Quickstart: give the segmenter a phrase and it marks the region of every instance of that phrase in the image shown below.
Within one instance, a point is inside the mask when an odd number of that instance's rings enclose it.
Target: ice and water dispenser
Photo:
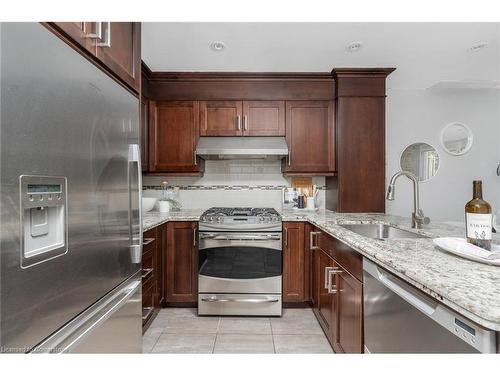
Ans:
[[[21,267],[26,268],[65,254],[68,248],[67,237],[67,193],[66,178],[62,177],[42,176],[34,176],[22,175],[20,179],[20,205],[22,230],[21,235]]]

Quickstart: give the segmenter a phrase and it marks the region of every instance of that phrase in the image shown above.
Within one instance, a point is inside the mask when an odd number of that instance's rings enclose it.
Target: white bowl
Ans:
[[[154,207],[157,201],[157,198],[146,197],[142,197],[142,211],[145,212],[151,211]]]

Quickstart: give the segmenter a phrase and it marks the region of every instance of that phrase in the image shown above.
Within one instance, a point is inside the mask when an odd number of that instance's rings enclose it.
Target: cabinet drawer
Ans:
[[[339,264],[360,281],[362,281],[362,256],[357,251],[326,233],[321,231],[318,236],[317,245],[318,247],[331,257],[335,259]]]
[[[361,254],[347,245],[336,239],[331,237],[333,242],[334,256],[335,260],[345,269],[356,278],[361,281],[363,280],[362,258]]]
[[[143,284],[142,293],[142,304],[143,308],[153,307],[153,295],[154,289],[153,291],[154,284],[149,282],[145,284]]]
[[[143,285],[151,279],[155,277],[154,267],[155,269],[154,255],[154,251],[148,251],[143,254],[142,261],[142,281]]]
[[[157,242],[157,238],[156,228],[154,228],[143,233],[143,254],[151,250],[154,250],[156,246]]]

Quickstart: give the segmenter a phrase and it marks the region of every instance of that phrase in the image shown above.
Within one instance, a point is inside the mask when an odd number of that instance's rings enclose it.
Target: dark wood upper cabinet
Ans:
[[[304,236],[304,223],[298,222],[287,222],[283,224],[283,302],[301,302],[305,301],[305,259]]]
[[[199,101],[200,111],[199,110],[200,125],[200,136],[239,136],[243,134],[242,131],[243,124],[242,123],[242,101]]]
[[[285,105],[284,101],[243,101],[243,136],[285,136]]]
[[[395,69],[389,68],[365,69],[344,68],[334,70],[336,101],[336,128],[338,137],[337,158],[337,176],[326,178],[326,208],[340,212],[385,212],[385,112],[386,78]]]
[[[197,303],[198,260],[197,253],[197,222],[172,222],[167,224],[167,246],[165,287],[166,293],[166,303]]]
[[[316,175],[333,175],[335,171],[335,140],[334,117],[334,105],[332,101],[286,101],[286,137],[289,150],[289,155],[283,162],[283,172],[289,174]]]
[[[90,54],[92,58],[105,68],[120,81],[136,93],[140,93],[141,77],[141,26],[140,22],[56,22],[54,23],[48,23],[49,27],[58,34],[61,32],[71,39],[76,46],[82,50]]]
[[[338,318],[338,333],[337,333],[334,347],[337,352],[352,353],[363,353],[363,291],[363,284],[341,267],[341,272],[335,276],[335,281],[337,288],[337,297],[338,301],[336,314]]]
[[[95,22],[55,22],[54,25],[59,29],[69,36],[77,45],[85,50],[89,51],[91,54],[95,55],[97,46],[93,39],[90,37],[96,32],[95,28],[97,23]]]
[[[149,110],[149,172],[152,173],[199,175],[203,170],[203,163],[195,154],[195,149],[198,136],[198,119],[199,107],[197,101],[178,101],[158,102],[150,101]]]
[[[102,61],[114,73],[136,91],[139,92],[140,86],[141,59],[140,55],[141,49],[141,27],[139,22],[102,22],[102,36],[101,40],[97,42],[97,49],[96,54],[98,59]]]

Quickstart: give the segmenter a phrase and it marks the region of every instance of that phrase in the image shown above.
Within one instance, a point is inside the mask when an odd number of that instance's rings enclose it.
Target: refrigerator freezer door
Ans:
[[[0,236],[1,256],[0,350],[8,352],[25,352],[46,338],[133,275],[140,269],[140,263],[132,258],[131,243],[140,228],[138,203],[140,191],[137,178],[132,186],[130,181],[131,167],[129,159],[129,145],[138,143],[139,131],[139,103],[138,99],[39,23],[1,23],[1,110],[0,132],[1,232]],[[21,236],[24,232],[20,217],[20,179],[21,175],[38,176],[57,176],[66,180],[67,221],[67,251],[61,255],[28,267],[21,267]]]
[[[132,277],[88,309],[53,335],[32,350],[32,353],[142,353],[142,322],[141,275],[138,273]]]

